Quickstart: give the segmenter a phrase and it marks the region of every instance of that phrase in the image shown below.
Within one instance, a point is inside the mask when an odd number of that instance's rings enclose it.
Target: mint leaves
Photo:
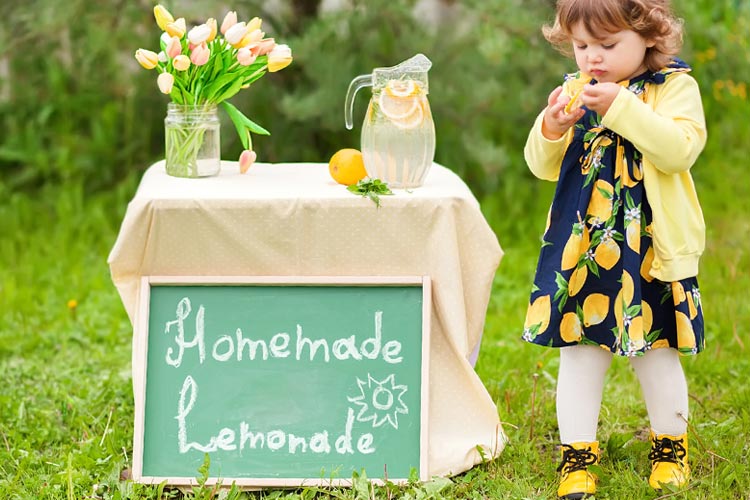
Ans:
[[[386,183],[378,179],[370,179],[366,178],[359,181],[355,184],[347,187],[347,190],[355,194],[368,198],[375,203],[376,207],[380,208],[380,200],[379,196],[384,195],[393,195],[393,193]]]

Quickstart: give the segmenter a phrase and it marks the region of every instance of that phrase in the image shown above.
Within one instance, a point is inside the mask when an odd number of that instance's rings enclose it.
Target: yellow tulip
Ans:
[[[165,72],[161,72],[157,78],[157,84],[160,91],[165,94],[170,94],[172,90],[174,82],[174,77],[171,73]]]
[[[140,63],[143,68],[148,69],[152,69],[156,67],[159,61],[158,58],[158,54],[152,51],[144,49],[138,49],[135,54],[136,60]]]
[[[214,40],[217,34],[218,29],[217,27],[217,23],[216,19],[212,18],[209,18],[206,23],[206,25],[208,25],[210,29],[210,33],[208,38],[207,41],[209,43]]]
[[[175,21],[166,25],[166,32],[171,36],[175,36],[181,39],[185,34],[187,30],[185,18],[180,18]]]
[[[186,55],[182,54],[173,59],[173,64],[174,68],[179,71],[184,71],[188,69],[190,65],[190,59]]]
[[[288,66],[293,61],[291,50],[289,46],[285,44],[275,45],[272,51],[268,55],[268,68],[269,72],[276,72]]]
[[[259,30],[261,29],[262,21],[260,18],[256,17],[255,16],[252,20],[247,23],[248,31],[253,32],[251,31]]]
[[[174,22],[174,18],[168,10],[160,4],[157,4],[153,10],[154,14],[157,24],[162,31],[166,31],[167,25],[170,23]]]

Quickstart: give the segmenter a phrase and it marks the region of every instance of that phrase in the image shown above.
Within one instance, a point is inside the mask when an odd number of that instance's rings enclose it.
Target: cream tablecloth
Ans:
[[[325,163],[255,164],[247,174],[241,176],[236,162],[223,162],[220,176],[201,179],[183,179],[166,176],[163,160],[149,167],[128,207],[117,239],[108,260],[113,279],[132,323],[136,324],[140,277],[149,275],[318,276],[368,276],[429,275],[432,281],[433,300],[429,378],[429,476],[461,473],[481,461],[477,444],[489,455],[499,454],[506,442],[495,405],[469,361],[480,341],[493,277],[502,256],[500,244],[481,213],[477,200],[459,177],[445,167],[434,164],[422,188],[396,191],[394,196],[382,196],[379,210],[371,201],[354,195],[331,180]],[[133,368],[143,364],[134,348]],[[134,386],[140,387],[139,373],[134,369]],[[134,338],[134,346],[144,339]]]

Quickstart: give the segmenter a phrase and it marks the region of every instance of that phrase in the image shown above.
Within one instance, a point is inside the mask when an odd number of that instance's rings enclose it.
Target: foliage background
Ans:
[[[0,295],[0,498],[174,498],[182,494],[137,486],[119,476],[130,464],[133,413],[130,385],[130,325],[109,278],[106,260],[126,207],[145,168],[163,156],[163,121],[167,100],[156,90],[155,74],[141,69],[132,57],[136,47],[154,48],[157,36],[149,0],[28,0],[10,0],[0,3]],[[495,281],[477,370],[495,401],[512,443],[500,458],[456,478],[451,486],[375,492],[379,498],[550,498],[554,490],[555,432],[554,411],[555,353],[519,341],[541,230],[553,185],[533,179],[524,165],[522,149],[528,129],[550,91],[574,65],[545,43],[538,28],[553,15],[553,0],[448,0],[452,14],[429,25],[413,13],[417,0],[348,0],[349,10],[318,12],[318,1],[297,0],[216,2],[163,2],[173,12],[199,22],[209,15],[220,19],[230,7],[243,17],[262,16],[266,32],[294,48],[294,65],[239,94],[232,102],[274,135],[254,138],[260,161],[325,161],[340,147],[359,147],[359,127],[347,132],[343,125],[343,101],[350,78],[423,52],[432,59],[430,100],[438,134],[436,161],[457,171],[475,192],[506,253]],[[696,479],[690,491],[675,498],[749,498],[750,414],[748,335],[750,312],[744,299],[750,286],[750,206],[747,162],[750,128],[747,86],[750,82],[750,5],[744,0],[675,0],[673,4],[687,26],[683,58],[692,64],[702,90],[709,129],[709,144],[693,171],[708,223],[708,247],[702,263],[701,288],[706,307],[708,350],[684,361],[691,390],[692,416],[691,450]],[[654,498],[642,482],[646,467],[645,414],[636,382],[625,362],[612,365],[600,426],[607,453],[601,498]],[[236,158],[242,149],[228,122],[223,128],[223,158]],[[313,498],[316,491],[267,493],[268,498]],[[369,498],[362,488],[338,493],[338,498]],[[362,120],[367,99],[359,95],[355,116]]]

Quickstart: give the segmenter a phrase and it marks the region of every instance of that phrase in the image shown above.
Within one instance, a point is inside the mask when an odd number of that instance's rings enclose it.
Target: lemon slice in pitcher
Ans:
[[[385,88],[385,93],[393,97],[410,97],[417,96],[421,91],[419,84],[413,80],[389,80]]]
[[[424,121],[424,112],[420,97],[421,89],[418,82],[411,80],[389,80],[385,87],[384,91],[380,94],[378,103],[381,111],[385,117],[389,119],[396,127],[403,129],[410,129],[418,126]]]
[[[389,120],[400,120],[414,113],[419,106],[419,102],[417,98],[411,97],[394,97],[389,95],[385,92],[382,92],[379,97],[379,101],[378,103],[381,111]]]

